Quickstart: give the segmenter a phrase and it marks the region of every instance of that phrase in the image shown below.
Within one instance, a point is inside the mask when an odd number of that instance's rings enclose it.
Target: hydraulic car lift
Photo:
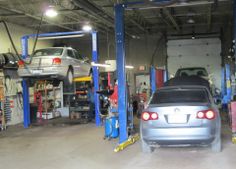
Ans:
[[[98,55],[97,36],[97,32],[95,31],[85,32],[87,31],[76,31],[72,32],[60,32],[50,33],[36,34],[26,35],[21,38],[22,52],[22,56],[25,60],[28,56],[28,42],[29,38],[44,37],[51,37],[51,39],[61,36],[68,36],[72,37],[76,35],[91,34],[92,38],[92,61],[96,63],[98,62]],[[100,118],[99,97],[97,93],[95,92],[99,90],[99,72],[98,67],[94,66],[93,69],[93,74],[94,90],[95,110],[95,116],[96,126],[100,126]],[[28,128],[31,123],[30,118],[30,112],[29,93],[29,89],[26,80],[23,80],[22,84],[23,88],[23,97],[24,103],[23,101],[24,113],[24,128]]]
[[[115,151],[116,152],[123,149],[124,148],[130,144],[131,144],[135,143],[132,141],[136,141],[138,137],[134,136],[132,139],[132,136],[128,139],[127,122],[127,91],[125,87],[123,86],[126,86],[126,82],[125,57],[125,42],[124,21],[124,15],[125,9],[130,9],[129,6],[132,5],[138,5],[142,6],[146,1],[135,1],[133,2],[128,2],[123,4],[119,4],[115,5],[115,22],[116,50],[117,69],[118,85],[118,103],[119,125],[119,144]],[[155,69],[153,66],[151,69],[151,88],[153,93],[156,89],[155,74]],[[163,2],[170,2],[170,0],[153,0],[152,3],[158,3],[157,5]],[[165,80],[167,80],[167,72],[166,70],[165,76]],[[141,7],[137,7],[136,10],[137,10]]]

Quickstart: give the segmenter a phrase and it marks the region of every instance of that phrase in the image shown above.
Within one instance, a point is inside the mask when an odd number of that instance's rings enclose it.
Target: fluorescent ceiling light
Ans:
[[[51,17],[55,17],[59,14],[58,13],[54,8],[55,7],[50,7],[46,10],[45,14],[46,16]]]
[[[130,69],[134,69],[134,66],[128,65],[126,65],[125,68]]]
[[[91,63],[92,66],[103,67],[110,67],[112,65],[108,64],[103,64],[92,62]]]
[[[86,31],[87,32],[88,32],[92,30],[92,26],[90,25],[84,25],[82,28],[82,30]]]

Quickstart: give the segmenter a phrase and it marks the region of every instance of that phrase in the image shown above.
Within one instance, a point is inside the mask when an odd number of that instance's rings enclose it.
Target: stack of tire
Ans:
[[[0,69],[16,69],[18,68],[18,64],[17,63],[19,59],[17,55],[12,53],[0,53]]]

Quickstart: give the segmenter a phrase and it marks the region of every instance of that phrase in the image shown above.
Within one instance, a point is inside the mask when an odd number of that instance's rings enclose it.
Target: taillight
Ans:
[[[61,64],[61,58],[53,58],[53,61],[52,61],[54,65],[58,65]]]
[[[23,60],[19,60],[18,63],[19,68],[20,67],[24,67],[24,63],[25,64]]]
[[[147,112],[143,112],[142,115],[142,120],[147,121],[150,119],[150,114]]]
[[[200,111],[197,113],[197,118],[202,119],[206,119],[210,120],[215,119],[216,115],[216,113],[211,109],[208,110]]]
[[[205,115],[207,119],[211,120],[215,118],[215,112],[211,110],[210,110],[206,112]]]
[[[152,120],[157,120],[158,118],[158,114],[155,112],[143,112],[141,118],[143,118],[141,119],[145,121]]]

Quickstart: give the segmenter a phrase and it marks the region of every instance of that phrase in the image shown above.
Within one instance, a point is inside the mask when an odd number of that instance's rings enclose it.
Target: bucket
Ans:
[[[118,117],[114,116],[115,117],[107,117],[105,120],[105,137],[110,138],[117,138],[119,135],[119,130],[118,121]]]

